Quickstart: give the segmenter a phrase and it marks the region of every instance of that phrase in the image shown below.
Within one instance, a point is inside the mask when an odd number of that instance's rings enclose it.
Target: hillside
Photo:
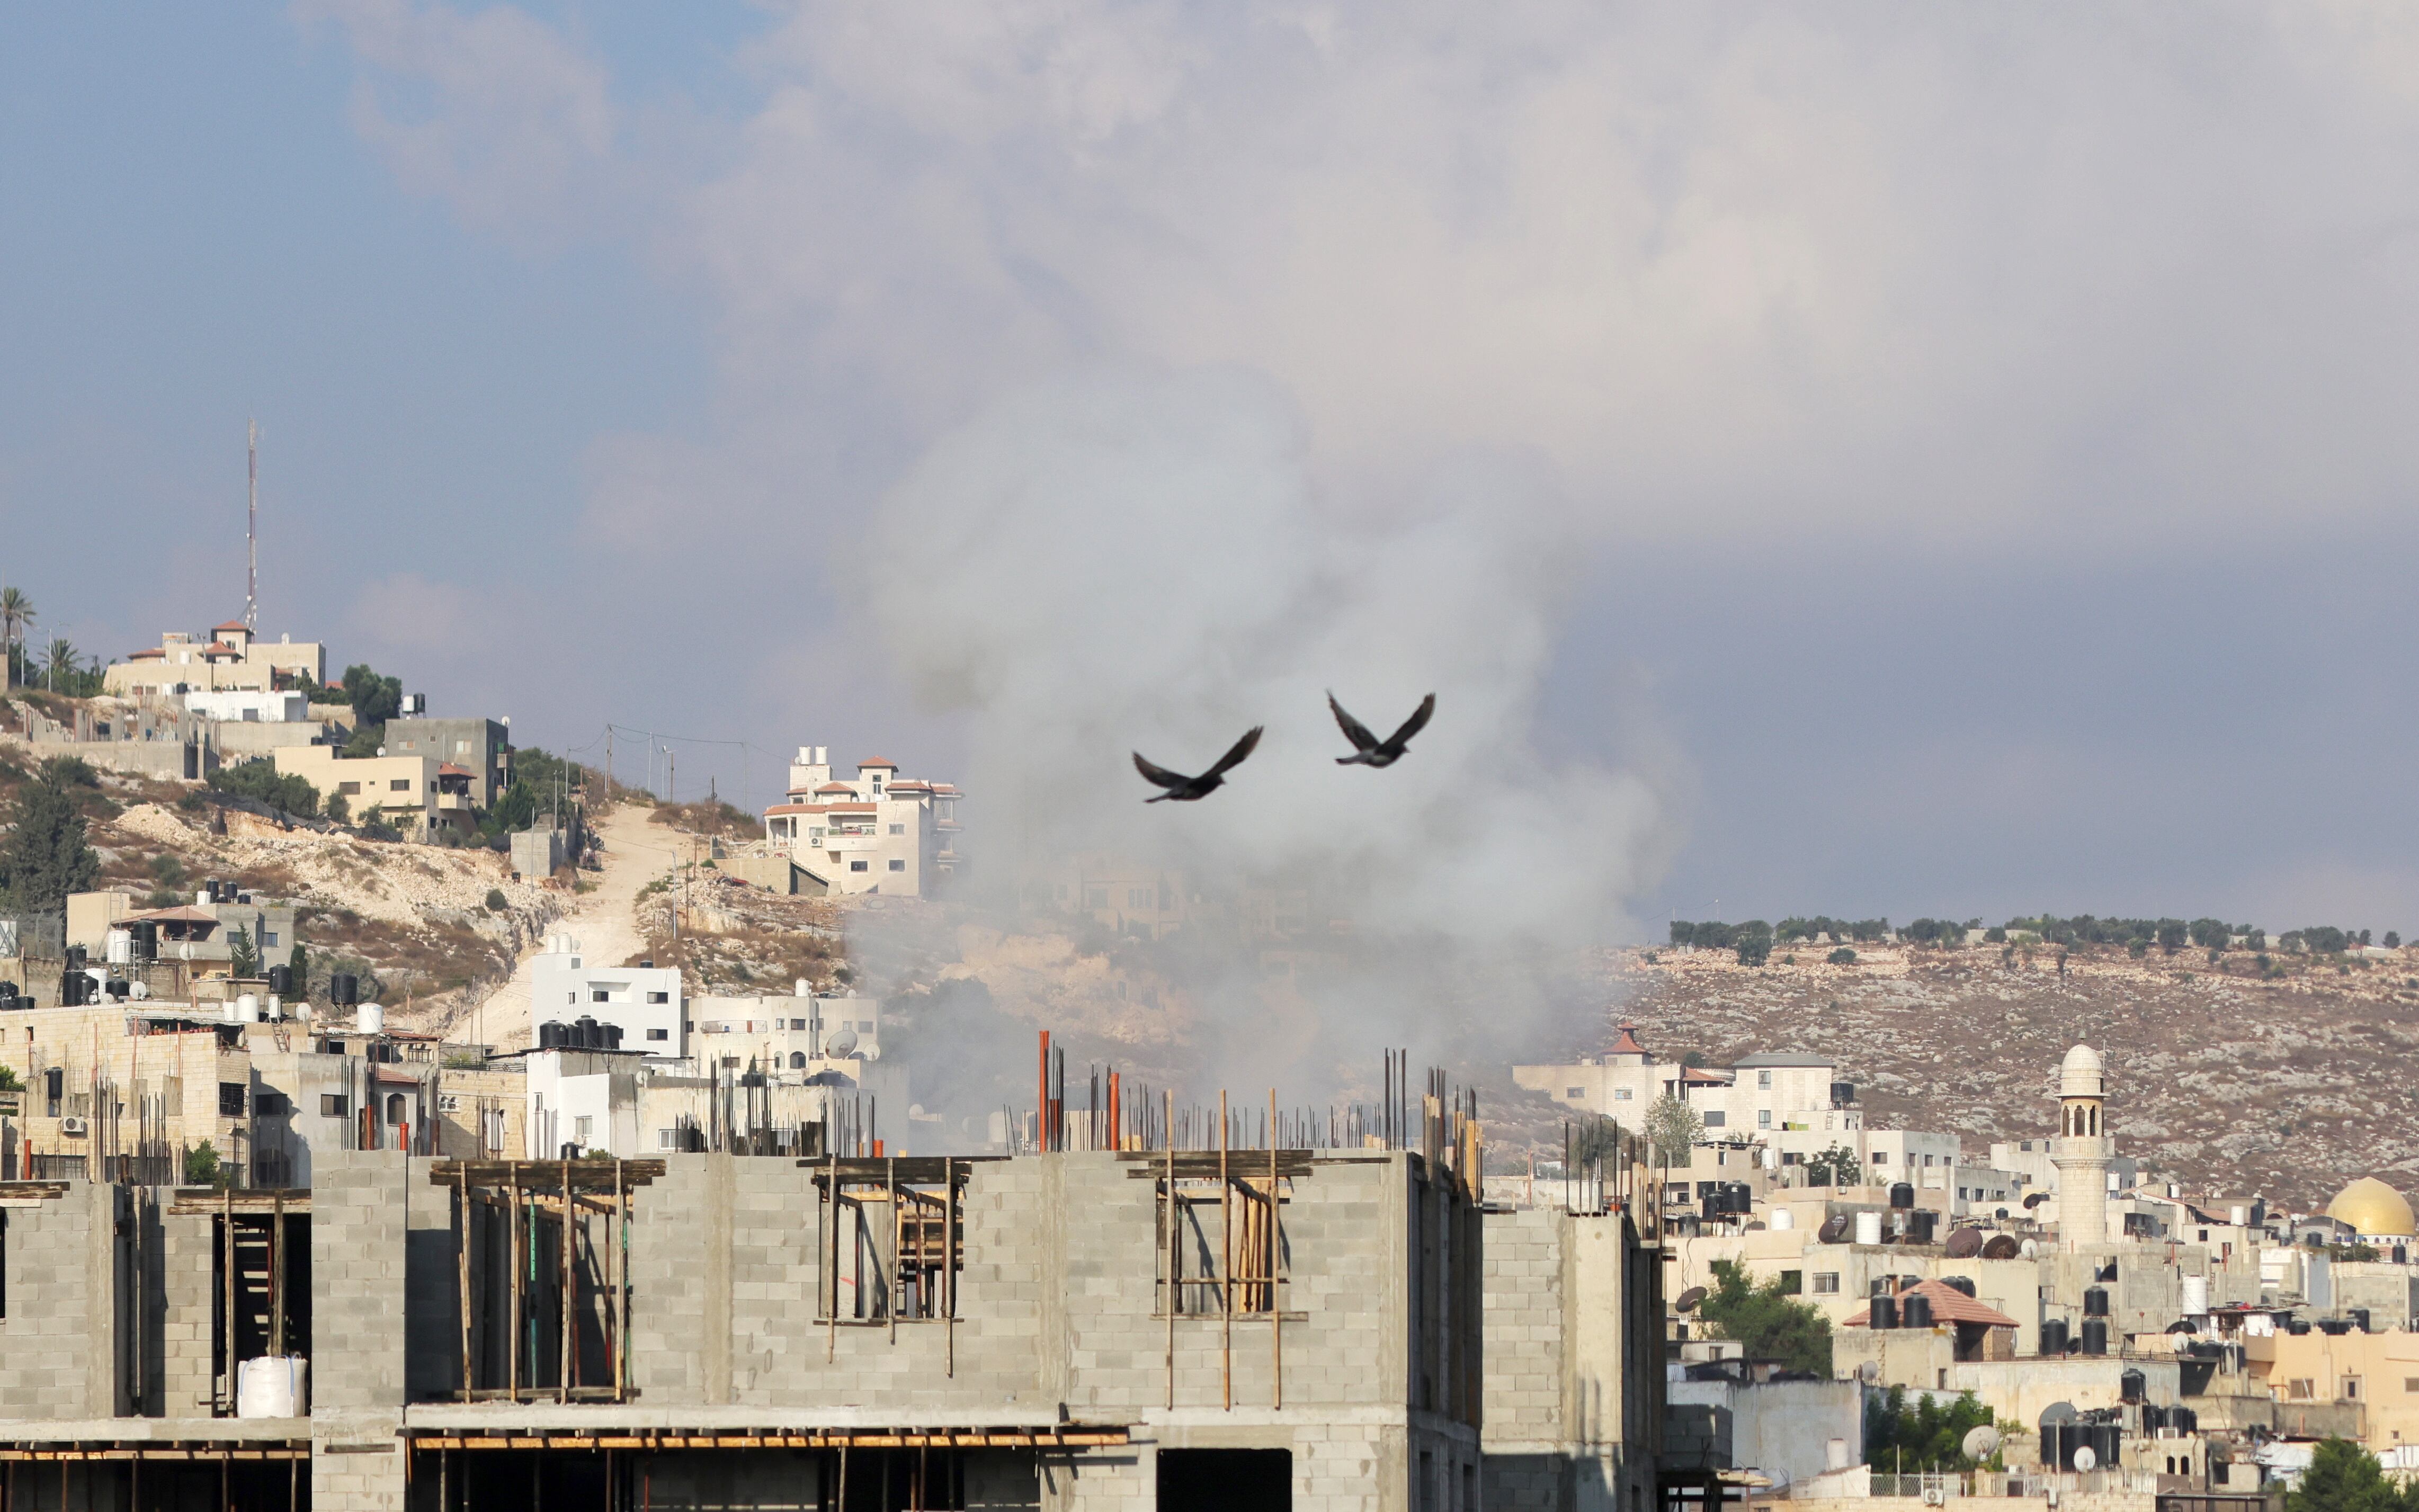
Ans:
[[[2200,950],[2133,958],[2121,948],[2077,948],[2059,969],[2057,949],[1948,949],[1859,946],[1857,964],[1830,965],[1812,949],[1749,968],[1728,951],[1608,950],[1600,966],[1614,1007],[1585,1051],[1602,1049],[1621,1018],[1636,1020],[1642,1041],[1662,1056],[1701,1050],[1714,1065],[1756,1050],[1815,1050],[1838,1057],[1842,1078],[1857,1083],[1872,1126],[1954,1130],[1978,1160],[1992,1140],[2042,1136],[2052,1128],[2054,1070],[2068,1045],[2082,1039],[2103,1051],[2108,1065],[2111,1126],[2122,1149],[2201,1190],[2319,1206],[2351,1177],[2371,1173],[2408,1188],[2419,1175],[2419,959],[2408,950],[2374,958],[2277,956],[2264,972],[2249,953],[2230,950],[2213,965]]]

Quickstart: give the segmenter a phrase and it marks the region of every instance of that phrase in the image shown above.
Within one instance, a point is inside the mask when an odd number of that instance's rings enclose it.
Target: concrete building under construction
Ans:
[[[1658,1258],[1619,1211],[1483,1212],[1476,1123],[1441,1087],[1371,1131],[1317,1145],[1301,1130],[1257,1148],[1129,1112],[1072,1141],[1054,1106],[1043,1150],[1003,1156],[671,1153],[657,1159],[452,1159],[385,1149],[319,1149],[306,1187],[217,1190],[67,1179],[0,1183],[0,1495],[21,1507],[624,1508],[1592,1507],[1643,1512],[1660,1410]]]

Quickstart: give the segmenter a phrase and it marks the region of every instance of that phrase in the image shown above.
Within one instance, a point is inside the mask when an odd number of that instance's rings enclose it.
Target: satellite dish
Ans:
[[[1682,1312],[1693,1311],[1707,1296],[1707,1288],[1701,1287],[1692,1287],[1683,1291],[1676,1300],[1674,1305],[1676,1310]]]
[[[1993,1236],[1984,1242],[1980,1254],[1981,1257],[1987,1259],[2011,1259],[2018,1257],[2021,1252],[2020,1242],[2011,1235],[1998,1234]]]
[[[1984,1247],[1985,1236],[1979,1227],[1964,1227],[1956,1229],[1948,1236],[1945,1246],[1946,1257],[1951,1258],[1968,1258],[1978,1257]]]
[[[827,1055],[835,1058],[847,1057],[857,1049],[857,1036],[853,1028],[843,1027],[831,1034],[826,1044]]]
[[[2085,1445],[2077,1448],[2073,1456],[2073,1469],[2079,1473],[2088,1473],[2095,1469],[2098,1463],[2096,1454],[2090,1446]]]
[[[2025,1196],[2022,1204],[2027,1211],[2035,1209],[2049,1199],[2050,1194],[2043,1192],[2037,1192]]]
[[[1977,1460],[1987,1459],[1999,1449],[2002,1441],[1998,1429],[1989,1425],[1982,1425],[1970,1429],[1961,1442],[1964,1457]]]
[[[2078,1412],[2071,1402],[2061,1400],[2053,1403],[2043,1410],[2038,1422],[2043,1427],[2077,1421]]]

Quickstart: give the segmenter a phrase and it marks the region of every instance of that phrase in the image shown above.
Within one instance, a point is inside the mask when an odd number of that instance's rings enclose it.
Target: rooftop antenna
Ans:
[[[248,419],[248,504],[247,526],[247,597],[244,620],[247,630],[257,636],[257,567],[256,546],[257,489],[257,444],[258,431],[256,420]]]

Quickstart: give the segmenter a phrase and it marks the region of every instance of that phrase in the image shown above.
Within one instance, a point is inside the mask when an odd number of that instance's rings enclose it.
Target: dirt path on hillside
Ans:
[[[594,890],[578,896],[548,933],[576,938],[586,961],[619,964],[646,948],[634,913],[639,890],[670,869],[678,856],[678,841],[664,826],[650,825],[647,809],[626,805],[609,812],[594,825],[601,841],[602,871],[593,875]],[[459,1009],[442,1031],[447,1039],[461,1042],[485,1042],[500,1050],[526,1048],[532,1040],[530,1007],[532,964],[543,944],[523,954],[510,980],[483,1002]]]

